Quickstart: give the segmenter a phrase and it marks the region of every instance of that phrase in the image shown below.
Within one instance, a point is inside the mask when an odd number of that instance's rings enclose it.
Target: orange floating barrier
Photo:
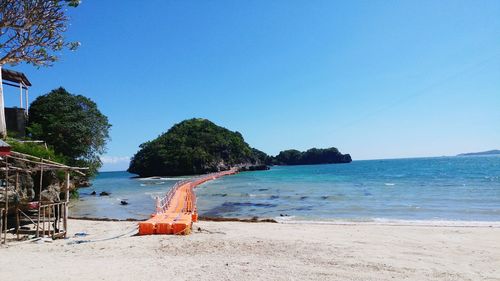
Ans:
[[[192,223],[191,216],[188,214],[181,214],[180,217],[173,222],[172,225],[173,234],[178,235],[186,235],[191,233],[191,229]]]
[[[139,235],[168,234],[186,235],[191,233],[192,229],[192,223],[198,221],[198,216],[196,206],[196,197],[193,189],[197,186],[211,180],[227,175],[231,175],[237,173],[236,169],[230,169],[232,170],[202,176],[188,181],[183,181],[179,182],[168,192],[164,198],[157,198],[156,203],[156,214],[153,214],[151,218],[138,224],[139,230]]]

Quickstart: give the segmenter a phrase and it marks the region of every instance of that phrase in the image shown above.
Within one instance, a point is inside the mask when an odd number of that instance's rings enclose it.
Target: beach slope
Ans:
[[[70,239],[49,242],[12,244],[0,247],[3,260],[0,272],[3,280],[170,280],[404,280],[500,280],[500,227],[475,227],[359,224],[338,225],[326,224],[290,224],[223,222],[200,222],[194,225],[193,234],[188,236],[131,236],[137,224],[133,222],[102,222],[79,220],[70,220]],[[86,232],[88,236],[74,237],[77,232]]]

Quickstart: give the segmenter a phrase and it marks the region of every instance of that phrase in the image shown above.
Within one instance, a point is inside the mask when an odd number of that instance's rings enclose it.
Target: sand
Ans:
[[[289,224],[225,222],[200,222],[195,224],[195,232],[188,236],[131,236],[136,226],[134,222],[101,222],[78,220],[70,220],[70,239],[47,242],[12,244],[0,247],[0,280],[7,280],[500,280],[500,227],[458,227],[409,225],[357,224]],[[74,237],[75,232],[87,232],[87,237]],[[88,240],[91,242],[75,244],[79,240]]]

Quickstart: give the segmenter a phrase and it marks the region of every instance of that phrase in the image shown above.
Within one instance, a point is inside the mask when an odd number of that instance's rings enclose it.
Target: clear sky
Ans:
[[[314,147],[335,147],[357,159],[452,155],[459,153],[500,148],[500,1],[308,1],[249,0],[205,1],[98,1],[84,0],[78,8],[69,10],[71,22],[67,38],[83,43],[77,52],[64,52],[60,61],[52,67],[36,69],[30,66],[15,66],[16,70],[24,71],[33,83],[31,99],[61,85],[71,92],[87,96],[94,100],[113,125],[107,153],[104,158],[105,170],[124,170],[141,143],[154,138],[185,118],[202,117],[242,134],[250,145],[273,155],[284,149],[294,148],[302,150]],[[17,105],[17,91],[7,95],[7,106]]]

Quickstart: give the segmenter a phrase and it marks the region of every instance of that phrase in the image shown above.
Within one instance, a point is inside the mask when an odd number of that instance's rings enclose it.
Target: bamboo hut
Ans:
[[[0,223],[0,243],[6,244],[8,233],[12,234],[12,240],[29,238],[48,237],[53,239],[66,237],[68,228],[68,205],[70,197],[71,175],[81,175],[86,168],[72,167],[51,161],[20,153],[10,150],[8,144],[0,140],[0,165],[1,187],[0,212],[1,216]],[[55,174],[64,179],[60,183],[60,188],[57,200],[48,199],[44,194],[47,190],[44,182],[48,173]],[[34,178],[38,181],[36,186],[38,190],[28,198],[21,196],[23,185],[27,182],[21,178]]]

